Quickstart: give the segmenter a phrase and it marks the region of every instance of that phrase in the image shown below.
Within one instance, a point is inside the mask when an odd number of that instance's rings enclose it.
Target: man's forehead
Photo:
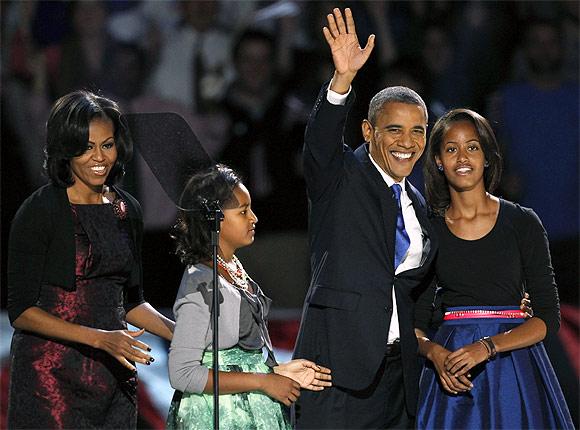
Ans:
[[[418,125],[426,126],[426,116],[423,108],[421,105],[401,102],[386,102],[380,110],[377,118],[378,122],[385,124],[393,121],[410,120]]]

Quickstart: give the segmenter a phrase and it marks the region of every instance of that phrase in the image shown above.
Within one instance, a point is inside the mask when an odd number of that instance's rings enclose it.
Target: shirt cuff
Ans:
[[[352,89],[352,86],[349,86],[349,91],[345,94],[340,94],[330,89],[330,88],[332,84],[332,80],[331,79],[327,92],[327,101],[332,104],[335,105],[345,105],[348,97]]]

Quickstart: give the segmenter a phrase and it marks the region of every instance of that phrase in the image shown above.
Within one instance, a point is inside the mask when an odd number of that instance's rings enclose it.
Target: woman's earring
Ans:
[[[442,171],[444,170],[442,165],[441,164],[437,164],[437,167],[440,172],[444,172]]]
[[[490,167],[489,166],[489,162],[487,161],[486,160],[484,164],[484,168]]]

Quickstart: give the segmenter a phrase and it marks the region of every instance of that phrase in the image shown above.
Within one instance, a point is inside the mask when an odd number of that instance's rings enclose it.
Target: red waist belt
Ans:
[[[525,318],[525,313],[520,310],[480,310],[477,309],[473,310],[466,310],[445,312],[444,316],[444,320],[453,320],[461,319],[482,318]]]

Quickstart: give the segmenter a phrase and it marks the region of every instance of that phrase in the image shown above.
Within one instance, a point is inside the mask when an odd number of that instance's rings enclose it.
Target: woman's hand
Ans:
[[[299,383],[301,388],[316,391],[320,391],[327,387],[332,386],[331,379],[331,370],[327,368],[318,365],[311,361],[304,359],[296,359],[275,367],[273,369],[275,373],[289,378]]]
[[[151,351],[150,347],[144,343],[135,339],[137,337],[143,334],[145,329],[135,331],[129,330],[116,330],[112,331],[100,330],[96,330],[96,338],[93,345],[94,347],[105,351],[114,357],[122,364],[130,370],[135,371],[137,370],[129,361],[137,362],[148,365],[155,360],[151,356],[138,350]]]
[[[444,363],[445,368],[448,372],[456,377],[460,377],[468,373],[470,369],[481,363],[489,358],[489,354],[487,348],[480,342],[475,342],[459,349],[448,355],[445,360]]]
[[[296,382],[289,378],[275,373],[269,373],[260,375],[261,379],[260,384],[260,389],[263,393],[287,406],[289,406],[297,400],[300,395],[300,385]]]
[[[104,350],[115,358],[130,370],[135,371],[135,368],[128,360],[146,364],[155,361],[152,357],[138,350],[150,351],[149,346],[139,341],[134,339],[144,333],[144,330],[133,331],[127,330],[121,330],[107,331],[68,322],[37,307],[33,306],[25,310],[13,323],[15,328],[40,334],[44,336],[69,342],[73,342]]]
[[[443,387],[446,391],[453,394],[457,394],[461,392],[466,392],[472,389],[473,385],[469,379],[470,374],[462,374],[457,376],[447,370],[445,364],[451,354],[450,351],[438,344],[433,343],[427,356],[427,357],[433,364],[439,375],[440,380]]]

